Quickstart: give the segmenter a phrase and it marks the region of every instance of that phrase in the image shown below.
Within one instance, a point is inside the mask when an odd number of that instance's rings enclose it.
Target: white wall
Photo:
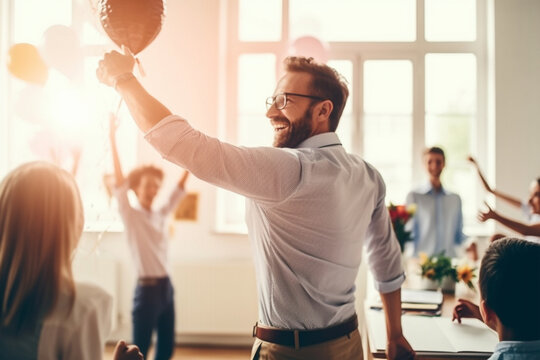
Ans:
[[[494,0],[494,14],[495,28],[494,39],[495,69],[494,73],[495,83],[495,112],[493,148],[494,176],[496,187],[511,194],[525,198],[529,196],[528,192],[530,181],[540,176],[540,0]],[[518,219],[523,219],[520,214],[499,201],[496,206],[505,214],[510,214]]]

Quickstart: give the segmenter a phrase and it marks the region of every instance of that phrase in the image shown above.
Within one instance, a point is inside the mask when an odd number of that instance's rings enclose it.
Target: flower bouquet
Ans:
[[[432,256],[428,256],[424,253],[419,253],[419,260],[421,271],[421,277],[436,282],[440,286],[445,281],[446,281],[453,285],[459,281],[463,281],[470,289],[475,290],[472,280],[476,276],[475,272],[477,268],[471,268],[469,265],[465,264],[458,266],[453,266],[452,263],[451,258],[444,255],[444,250],[440,253]],[[442,286],[444,291],[444,286]]]
[[[415,209],[414,205],[407,206],[403,205],[395,205],[391,203],[388,207],[393,228],[400,245],[401,251],[402,252],[404,251],[404,247],[406,242],[411,241],[411,232],[405,230],[405,226],[409,219],[414,215]]]

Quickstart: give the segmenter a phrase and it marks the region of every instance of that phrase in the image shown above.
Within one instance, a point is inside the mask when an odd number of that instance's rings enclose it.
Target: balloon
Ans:
[[[105,31],[113,42],[120,47],[124,45],[130,49],[135,55],[148,46],[160,32],[164,15],[164,7],[163,0],[99,0],[98,5],[98,9],[101,23]]]
[[[328,44],[323,42],[316,38],[312,36],[303,36],[294,40],[290,46],[288,51],[289,55],[298,56],[312,57],[317,61],[321,63],[326,63],[328,60],[328,52],[329,48]]]
[[[36,47],[27,43],[19,43],[14,45],[9,49],[7,66],[10,73],[20,79],[28,82],[42,85],[46,82],[48,75],[48,70],[47,66],[41,57]]]
[[[53,25],[46,30],[43,35],[43,43],[41,47],[41,53],[46,64],[51,68],[56,69],[66,76],[71,79],[81,79],[83,71],[83,56],[78,37],[74,30],[69,27],[62,25]]]

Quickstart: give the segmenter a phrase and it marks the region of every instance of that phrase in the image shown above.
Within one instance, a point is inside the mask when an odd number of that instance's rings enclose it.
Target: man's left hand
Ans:
[[[408,342],[402,334],[401,336],[395,339],[388,342],[386,351],[387,359],[390,360],[411,360],[415,359],[415,355],[416,355],[414,351]]]

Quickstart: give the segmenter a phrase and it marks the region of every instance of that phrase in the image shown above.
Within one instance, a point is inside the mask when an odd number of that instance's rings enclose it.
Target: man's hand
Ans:
[[[452,321],[457,320],[460,324],[462,318],[475,318],[481,320],[482,319],[479,307],[473,303],[467,300],[463,299],[458,299],[458,304],[454,307],[453,312]]]
[[[139,348],[135,345],[127,345],[124,340],[120,340],[117,344],[115,348],[113,356],[113,360],[144,360],[143,354],[140,352]]]
[[[106,85],[113,87],[115,86],[117,77],[124,74],[132,72],[136,61],[133,54],[131,52],[127,47],[123,46],[123,54],[116,51],[106,52],[102,60],[99,61],[99,65],[96,73],[98,80]]]
[[[387,344],[386,355],[388,360],[411,360],[415,359],[415,353],[410,345],[403,335],[395,339],[391,339]]]

